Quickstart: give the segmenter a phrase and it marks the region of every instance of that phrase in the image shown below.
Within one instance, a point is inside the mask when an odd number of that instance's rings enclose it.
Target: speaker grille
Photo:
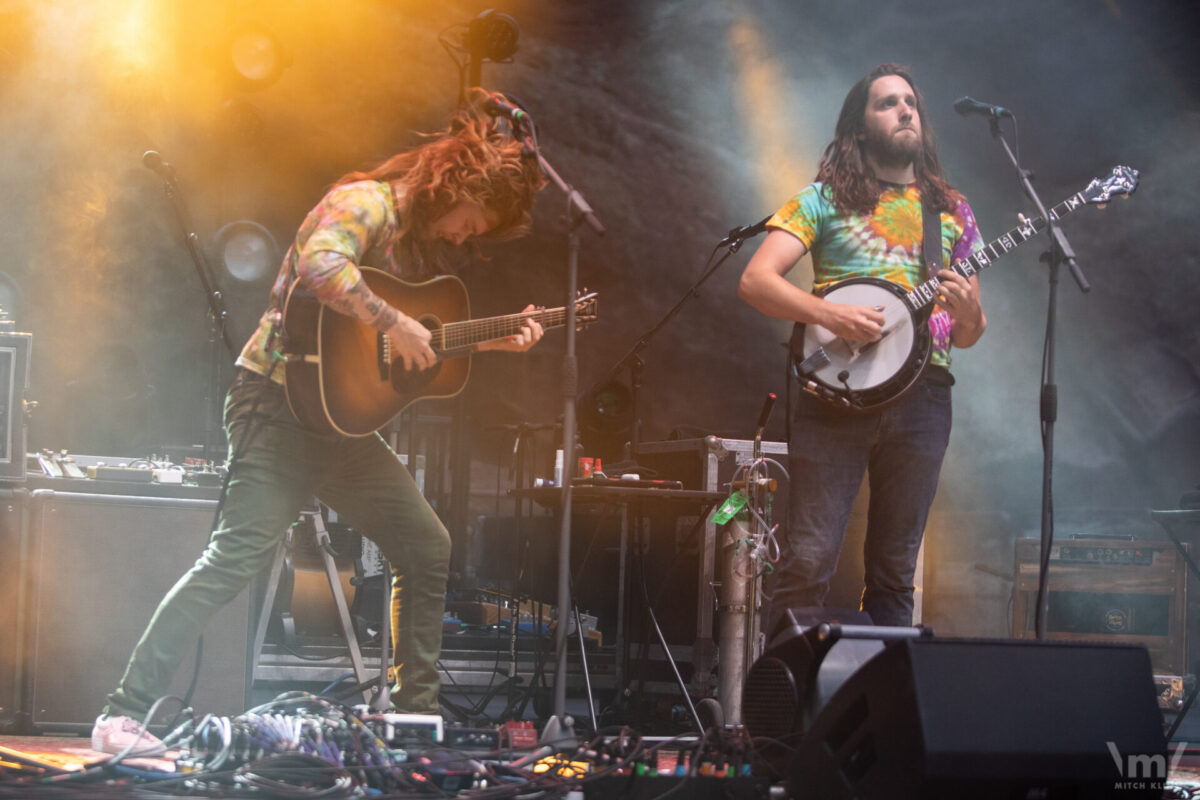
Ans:
[[[787,663],[780,658],[768,655],[759,659],[750,670],[743,690],[742,703],[743,722],[752,737],[759,738],[783,739],[797,730],[796,722],[801,711],[799,693],[795,676]]]
[[[32,549],[29,562],[30,599],[28,704],[32,723],[44,731],[87,732],[107,693],[117,686],[127,658],[160,600],[194,561],[209,539],[215,500],[109,495],[42,490],[31,493],[29,518]],[[206,629],[202,666],[193,700],[195,709],[230,716],[246,709],[249,624],[249,592],[243,591],[238,598],[217,612]],[[179,697],[185,694],[191,674],[194,648],[176,673],[170,691]]]

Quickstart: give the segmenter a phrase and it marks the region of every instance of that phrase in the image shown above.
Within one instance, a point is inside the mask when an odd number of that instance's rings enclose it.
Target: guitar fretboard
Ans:
[[[567,308],[559,307],[487,318],[448,323],[433,332],[431,347],[435,350],[452,350],[471,347],[481,343],[511,336],[520,332],[526,319],[533,319],[547,329],[566,325]]]
[[[1035,236],[1047,227],[1046,220],[1040,216],[1024,222],[986,245],[968,257],[957,262],[948,268],[967,279],[980,272],[999,258]],[[914,312],[933,302],[941,282],[937,277],[933,277],[906,294],[905,299]],[[1058,220],[1086,204],[1083,192],[1079,192],[1050,209],[1048,213],[1054,220]]]

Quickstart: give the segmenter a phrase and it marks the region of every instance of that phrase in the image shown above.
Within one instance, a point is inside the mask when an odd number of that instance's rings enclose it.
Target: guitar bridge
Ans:
[[[392,361],[390,338],[383,331],[377,333],[377,341],[378,367],[380,380],[385,382],[390,380],[390,368]]]

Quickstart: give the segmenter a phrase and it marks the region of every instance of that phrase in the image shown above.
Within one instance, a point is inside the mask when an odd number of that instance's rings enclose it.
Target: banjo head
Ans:
[[[810,372],[806,376],[834,391],[862,393],[869,396],[863,399],[867,405],[875,405],[869,395],[878,389],[890,397],[903,391],[924,365],[929,332],[922,331],[904,298],[905,290],[896,284],[873,278],[853,278],[831,287],[823,296],[826,301],[843,304],[882,307],[884,318],[884,337],[875,343],[850,342],[817,325],[806,325],[804,333],[803,357],[807,358],[820,349],[829,357],[829,363]],[[914,360],[916,364],[915,374],[910,374]]]

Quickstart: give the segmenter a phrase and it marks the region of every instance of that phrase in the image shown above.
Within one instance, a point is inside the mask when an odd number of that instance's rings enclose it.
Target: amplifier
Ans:
[[[1186,564],[1170,541],[1138,541],[1126,539],[1074,538],[1052,544],[1049,566],[1046,635],[1048,639],[1142,644],[1148,649],[1156,672],[1186,675]],[[1036,609],[1040,540],[1025,537],[1016,541],[1013,610],[1013,634],[1015,638],[1036,638]]]
[[[208,541],[216,500],[92,494],[38,489],[28,494],[25,552],[20,567],[24,598],[20,698],[29,721],[41,732],[87,732],[104,703],[106,694],[116,687],[134,645],[163,596],[193,563]],[[245,592],[217,613],[205,632],[202,664],[193,700],[196,710],[227,716],[237,716],[248,706],[249,592]],[[170,694],[185,695],[195,662],[194,647],[175,674]]]

